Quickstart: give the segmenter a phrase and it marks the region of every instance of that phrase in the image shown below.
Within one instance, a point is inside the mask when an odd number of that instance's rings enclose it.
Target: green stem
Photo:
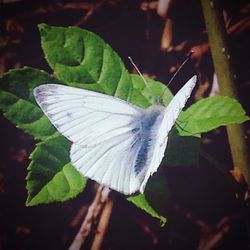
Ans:
[[[205,20],[209,41],[211,51],[215,70],[217,76],[220,89],[221,95],[228,96],[233,98],[238,99],[236,88],[236,75],[234,74],[230,55],[227,42],[228,36],[226,32],[222,11],[219,5],[217,0],[201,0],[201,3]],[[249,165],[250,159],[246,142],[245,137],[244,128],[242,124],[238,125],[231,125],[227,126],[227,130],[229,142],[231,150],[233,161],[235,167],[239,167],[248,185],[248,189],[250,189],[250,172]]]

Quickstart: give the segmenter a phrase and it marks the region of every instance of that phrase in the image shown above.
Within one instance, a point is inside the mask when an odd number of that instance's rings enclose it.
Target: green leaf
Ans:
[[[138,195],[134,195],[127,198],[127,200],[131,202],[139,208],[143,210],[149,214],[153,217],[159,219],[162,225],[164,225],[165,224],[167,220],[166,217],[160,215],[156,210],[151,207],[144,194],[136,194]]]
[[[0,77],[0,108],[4,113],[5,117],[18,127],[35,138],[42,140],[51,139],[37,145],[31,156],[32,161],[28,168],[29,172],[27,179],[27,187],[28,193],[27,206],[35,205],[43,203],[48,203],[54,201],[64,201],[75,196],[82,191],[85,185],[86,179],[80,175],[70,163],[69,154],[69,142],[65,139],[57,139],[58,133],[48,119],[37,105],[33,96],[33,89],[40,84],[51,82],[58,82],[46,72],[32,68],[25,67],[21,69],[12,70]]]
[[[39,25],[42,38],[42,44],[48,61],[50,65],[55,71],[56,75],[63,80],[64,84],[81,88],[118,96],[127,100],[129,99],[131,94],[132,84],[129,73],[126,70],[121,60],[117,55],[107,44],[93,33],[76,28],[64,28],[50,27],[46,25]],[[56,195],[48,191],[50,187],[54,187],[58,183],[54,181],[60,177],[63,184],[62,172],[65,168],[62,164],[58,173],[54,171],[48,179],[44,178],[40,179],[40,176],[36,174],[36,171],[44,167],[41,171],[44,171],[48,168],[42,163],[34,161],[29,169],[27,188],[29,192],[29,197],[27,203],[33,205],[55,201],[63,201],[72,197],[70,194],[65,196],[60,196],[60,192]],[[78,49],[86,51],[81,59],[85,62],[81,64],[80,68],[72,67],[72,62],[79,59],[77,53],[75,53]],[[67,166],[68,172],[76,176],[80,174],[73,168],[68,169],[69,159],[69,147],[65,148],[64,153],[68,160],[63,162]],[[47,144],[41,144],[39,152],[41,159],[46,158],[48,153],[46,147]],[[74,196],[78,193],[82,192],[82,185],[75,184]],[[98,76],[93,83],[88,82],[88,75]],[[57,145],[60,141],[55,140],[53,146],[64,147],[66,144]],[[57,151],[50,151],[50,157],[57,157]],[[60,42],[61,36],[67,40],[66,45]],[[95,72],[101,65],[101,72]],[[109,65],[112,70],[117,70],[117,72],[113,72],[109,70]],[[78,44],[74,43],[80,39],[82,41]],[[92,44],[98,47],[93,49]],[[37,185],[29,185],[34,182]],[[51,42],[51,36],[54,37]],[[98,48],[101,48],[100,52]]]
[[[135,74],[131,74],[131,77],[133,86],[133,90],[130,102],[140,107],[145,108],[149,107],[151,105],[155,104],[159,101],[162,104],[166,106],[170,102],[173,97],[173,96],[171,92],[165,85],[158,81],[156,81],[150,78],[146,77],[145,78],[147,82],[147,86],[139,75]]]
[[[2,110],[5,117],[19,128],[23,130],[37,139],[43,139],[55,134],[56,130],[47,118],[43,113],[36,103],[33,96],[33,88],[41,84],[56,81],[49,74],[43,71],[27,67],[23,67],[25,68],[11,70],[5,74],[0,77],[0,109]]]
[[[43,49],[47,60],[59,80],[67,85],[78,87],[117,96],[145,108],[159,100],[167,106],[172,97],[171,93],[163,84],[147,78],[148,85],[137,75],[130,75],[125,68],[123,63],[117,54],[100,38],[96,35],[88,31],[73,27],[66,28],[58,27],[53,27],[43,24],[39,26],[41,36]],[[44,72],[28,68],[15,72],[8,73],[10,77],[4,76],[4,85],[3,91],[1,108],[3,109],[9,119],[21,128],[35,137],[44,141],[38,144],[31,156],[32,160],[29,167],[29,173],[27,179],[27,184],[28,194],[27,205],[34,205],[56,201],[64,201],[75,196],[82,191],[86,183],[86,178],[81,177],[79,173],[71,166],[69,156],[70,143],[65,138],[58,136],[53,127],[42,113],[36,106],[32,93],[34,87],[43,83],[53,82],[57,81]],[[147,186],[145,195],[134,196],[127,199],[135,204],[163,222],[166,221],[165,215],[166,207],[162,206],[161,201],[166,200],[165,205],[167,204],[168,192],[164,185],[164,179],[163,175],[155,174],[150,180]],[[25,103],[22,105],[17,104],[20,100]],[[22,93],[26,89],[27,94]],[[15,86],[20,84],[20,88]]]
[[[228,97],[222,96],[216,96],[203,99],[194,104],[184,112],[181,113],[178,119],[180,121],[180,125],[178,128],[179,133],[182,135],[193,135],[209,131],[220,126],[238,123],[239,124],[250,119],[246,116],[245,112],[240,104],[237,100]]]
[[[127,71],[120,57],[113,51],[111,47],[107,44],[98,36],[92,32],[75,27],[70,27],[66,28],[49,26],[45,24],[40,24],[39,26],[42,42],[42,46],[47,60],[49,64],[54,71],[58,79],[68,84],[69,85],[93,90],[105,93],[109,95],[117,96],[123,99],[128,100],[130,96],[132,85],[130,75]]]
[[[150,178],[147,184],[145,191],[145,197],[148,202],[152,208],[154,208],[155,211],[162,216],[166,217],[168,209],[169,209],[169,198],[170,194],[169,193],[169,189],[165,175],[163,166],[160,166],[160,167],[156,173]]]
[[[151,216],[160,220],[162,226],[166,223],[167,219],[167,212],[169,208],[169,191],[165,175],[161,167],[149,180],[146,187],[144,194],[139,194],[128,197],[128,200],[135,204],[135,205],[151,215]]]
[[[26,203],[29,206],[58,201],[65,201],[78,195],[85,187],[87,178],[81,176],[75,168],[70,163],[69,153],[70,147],[70,142],[62,136],[56,136],[58,137],[51,138],[43,142],[38,143],[36,148],[31,155],[31,162],[28,168],[29,172],[27,179],[27,183],[28,197]]]
[[[167,166],[167,167],[184,166],[198,166],[199,150],[200,146],[200,142],[201,140],[199,135],[193,136],[180,136],[178,133],[176,128],[174,127],[169,134],[169,137],[167,146],[164,159],[163,160],[163,164]]]

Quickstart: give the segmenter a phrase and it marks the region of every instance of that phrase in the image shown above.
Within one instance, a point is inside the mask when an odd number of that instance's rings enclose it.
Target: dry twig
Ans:
[[[89,20],[91,16],[93,16],[95,12],[96,11],[106,3],[106,0],[104,0],[100,1],[101,2],[94,4],[96,5],[93,5],[89,8],[87,12],[75,25],[76,26],[82,26],[85,22]]]
[[[113,201],[110,197],[107,202],[105,204],[100,220],[97,228],[95,237],[92,244],[91,250],[97,250],[101,249],[102,243],[107,229],[108,223],[109,222],[113,206]]]
[[[84,220],[81,226],[70,247],[69,246],[69,250],[79,250],[84,243],[88,235],[90,234],[91,230],[96,223],[97,219],[101,212],[103,207],[106,202],[108,198],[109,193],[109,189],[106,187],[100,185],[97,191],[94,199],[91,205],[89,206],[88,211]]]

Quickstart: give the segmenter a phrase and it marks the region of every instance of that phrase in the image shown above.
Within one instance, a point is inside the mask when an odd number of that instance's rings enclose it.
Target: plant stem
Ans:
[[[205,20],[209,41],[211,51],[215,70],[218,80],[221,95],[223,95],[238,99],[238,95],[236,89],[236,80],[237,78],[233,71],[233,68],[231,60],[231,56],[229,52],[228,45],[228,38],[224,22],[222,11],[219,5],[217,0],[201,0],[201,3]],[[249,165],[250,159],[246,142],[245,137],[244,128],[242,124],[237,125],[231,125],[227,126],[227,130],[228,138],[231,150],[233,161],[235,167],[239,167],[248,185],[248,189],[250,189],[250,172]]]

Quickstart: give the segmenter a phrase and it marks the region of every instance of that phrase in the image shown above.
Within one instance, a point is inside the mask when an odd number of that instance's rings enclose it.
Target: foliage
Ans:
[[[91,32],[74,27],[64,28],[40,24],[39,28],[45,57],[53,72],[54,77],[43,71],[27,67],[9,71],[0,78],[0,108],[8,119],[19,128],[40,141],[31,155],[31,162],[28,168],[27,185],[28,194],[27,205],[30,206],[57,201],[64,201],[74,197],[84,190],[87,180],[78,173],[70,163],[69,153],[70,143],[57,132],[36,104],[32,92],[33,88],[43,83],[54,82],[76,87],[88,89],[116,96],[144,108],[150,106],[157,97],[162,97],[165,106],[172,99],[172,93],[161,83],[148,78],[148,88],[139,76],[128,73],[120,57],[99,37]],[[170,166],[186,165],[193,166],[197,165],[200,137],[200,133],[208,131],[222,125],[245,122],[248,118],[240,104],[233,98],[219,97],[208,98],[200,101],[181,113],[177,126],[171,131],[164,163]],[[165,177],[157,173],[148,183],[145,194],[131,196],[127,199],[164,223],[166,220],[166,198],[168,194]]]

